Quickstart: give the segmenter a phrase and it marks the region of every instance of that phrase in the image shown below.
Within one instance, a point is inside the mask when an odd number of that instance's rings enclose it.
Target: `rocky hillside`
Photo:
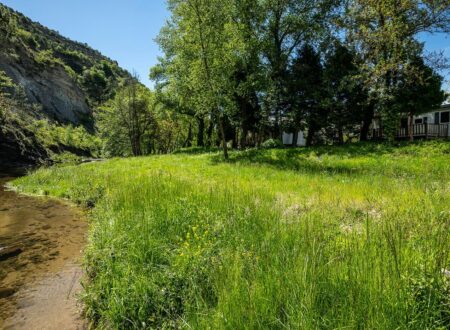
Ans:
[[[28,136],[30,141],[34,141],[36,133],[29,127],[19,127],[34,121],[46,121],[48,127],[55,125],[65,125],[82,126],[89,132],[93,132],[93,113],[94,109],[113,97],[121,81],[131,76],[128,72],[120,68],[118,64],[87,45],[66,38],[0,3],[0,95],[4,102],[0,104],[0,145],[0,154],[3,159],[6,146],[24,145],[23,141],[17,141],[22,136]],[[20,150],[21,155],[25,157],[29,150]],[[54,148],[64,147],[62,142]],[[8,124],[15,127],[7,127]],[[21,133],[17,134],[18,129]]]

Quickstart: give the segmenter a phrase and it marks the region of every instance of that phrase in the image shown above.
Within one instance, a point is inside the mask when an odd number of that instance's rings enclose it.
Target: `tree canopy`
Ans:
[[[157,93],[169,108],[197,119],[198,127],[198,144],[203,145],[205,119],[220,136],[226,157],[227,141],[242,148],[251,145],[257,145],[269,138],[280,139],[282,131],[297,132],[300,128],[308,132],[308,144],[320,140],[313,137],[320,136],[342,143],[345,135],[367,139],[369,127],[375,115],[381,117],[388,133],[396,129],[401,116],[407,115],[406,107],[413,107],[415,114],[431,110],[440,103],[440,97],[420,99],[406,98],[405,88],[426,86],[430,95],[441,95],[441,79],[430,63],[426,64],[423,45],[418,38],[419,33],[435,33],[448,32],[450,24],[450,5],[446,2],[403,0],[375,1],[368,0],[262,1],[234,0],[217,1],[193,0],[170,0],[167,5],[172,15],[157,39],[164,53],[159,62],[152,70],[151,77],[157,82]],[[417,83],[424,75],[433,77],[433,83]]]

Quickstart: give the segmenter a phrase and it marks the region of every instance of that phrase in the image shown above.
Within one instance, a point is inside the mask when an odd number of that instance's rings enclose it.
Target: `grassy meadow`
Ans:
[[[22,192],[67,198],[90,209],[90,242],[85,252],[86,275],[84,301],[87,315],[99,328],[269,329],[448,329],[450,325],[450,279],[445,271],[450,269],[450,143],[433,141],[395,147],[382,144],[357,144],[340,147],[252,150],[231,153],[230,161],[224,162],[219,153],[181,153],[172,155],[110,160],[106,162],[42,169],[15,181],[14,186]]]

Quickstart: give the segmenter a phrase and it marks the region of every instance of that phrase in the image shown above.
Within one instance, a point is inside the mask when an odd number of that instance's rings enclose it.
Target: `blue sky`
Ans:
[[[0,0],[1,2],[50,28],[58,31],[63,35],[77,41],[85,42],[105,55],[117,61],[123,67],[129,70],[138,72],[143,83],[152,86],[148,78],[149,68],[157,63],[157,56],[161,54],[158,46],[154,40],[168,17],[165,0]],[[426,50],[431,51],[445,51],[446,56],[450,58],[450,36],[441,34],[433,36],[424,35],[420,38],[426,42]],[[450,73],[445,71],[446,80],[450,79]],[[444,87],[448,89],[448,84]]]

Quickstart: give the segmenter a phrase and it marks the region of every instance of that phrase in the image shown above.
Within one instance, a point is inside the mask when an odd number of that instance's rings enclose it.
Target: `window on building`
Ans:
[[[417,118],[419,119],[415,119],[415,124],[422,124],[423,123],[423,119],[421,118]]]
[[[439,124],[440,122],[440,114],[439,112],[435,112],[434,117],[435,118],[434,121],[435,124]]]
[[[440,124],[441,123],[449,123],[450,121],[450,111],[445,111],[447,112],[441,112]]]

